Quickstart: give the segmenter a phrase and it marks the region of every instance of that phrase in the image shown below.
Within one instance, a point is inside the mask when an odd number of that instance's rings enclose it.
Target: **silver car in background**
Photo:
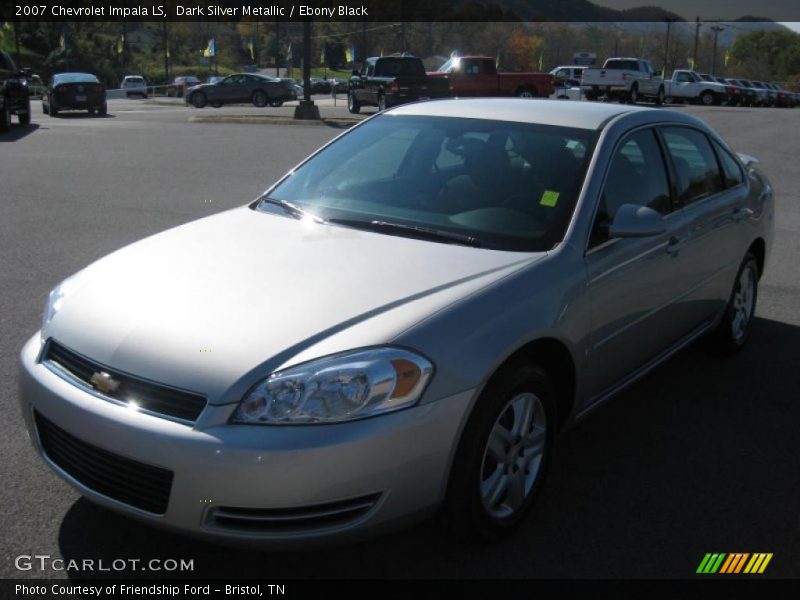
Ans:
[[[745,344],[753,324],[757,287],[773,241],[773,190],[751,157],[740,157],[705,123],[683,113],[620,105],[509,99],[455,99],[404,105],[369,118],[311,155],[252,204],[177,227],[116,251],[53,288],[40,329],[21,353],[20,402],[32,442],[51,468],[89,499],[142,521],[215,541],[279,545],[355,538],[438,513],[446,527],[459,536],[493,541],[512,531],[529,510],[546,474],[558,433],[682,348],[702,336],[713,351],[732,354]]]
[[[125,76],[121,82],[120,87],[126,94],[126,96],[137,95],[143,98],[147,98],[148,96],[147,85],[145,79],[141,76],[136,76],[128,75],[130,76]]]

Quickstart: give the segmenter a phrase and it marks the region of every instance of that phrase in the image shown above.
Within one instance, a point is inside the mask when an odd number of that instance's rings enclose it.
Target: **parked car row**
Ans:
[[[691,70],[675,70],[669,80],[659,76],[648,61],[636,58],[608,58],[602,68],[586,68],[580,72],[580,86],[589,101],[604,98],[635,104],[641,99],[651,100],[660,105],[665,102],[694,102],[705,105],[761,106],[794,107],[800,102],[800,94],[786,90],[773,83],[731,78],[724,78]],[[564,81],[575,73],[568,73],[565,66],[560,73]]]

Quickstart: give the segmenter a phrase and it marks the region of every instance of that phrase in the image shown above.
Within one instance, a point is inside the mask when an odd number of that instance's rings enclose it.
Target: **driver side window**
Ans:
[[[616,149],[610,165],[601,195],[590,238],[590,248],[600,245],[609,239],[608,231],[619,207],[625,204],[634,204],[648,207],[664,215],[668,214],[672,209],[669,184],[663,156],[655,132],[650,128],[631,134]]]

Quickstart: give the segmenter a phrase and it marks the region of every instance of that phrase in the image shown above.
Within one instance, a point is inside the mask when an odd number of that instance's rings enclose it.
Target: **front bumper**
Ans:
[[[28,431],[36,449],[52,469],[90,500],[143,521],[214,541],[282,546],[306,543],[310,540],[339,541],[359,538],[432,514],[443,498],[452,455],[473,395],[471,390],[395,413],[343,424],[312,426],[256,426],[232,425],[227,422],[236,405],[208,405],[193,426],[137,412],[105,400],[76,386],[37,360],[42,344],[38,333],[27,342],[21,354],[19,399]],[[34,411],[82,442],[138,462],[170,470],[174,473],[167,507],[163,515],[146,512],[95,491],[55,464],[43,451],[34,418]],[[229,508],[252,516],[254,509],[275,509],[277,515],[294,508],[313,513],[316,506],[337,506],[350,499],[372,497],[371,507],[350,521],[318,519],[312,522],[284,522],[279,526],[247,527],[247,521],[231,526],[213,517]]]

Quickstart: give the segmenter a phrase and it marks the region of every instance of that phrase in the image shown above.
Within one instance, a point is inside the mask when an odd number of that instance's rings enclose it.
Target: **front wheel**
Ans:
[[[759,268],[757,259],[753,254],[748,252],[741,265],[729,300],[722,319],[715,329],[708,337],[709,349],[716,354],[731,355],[741,350],[749,337],[756,305],[759,275]]]
[[[378,97],[378,110],[381,111],[385,111],[386,109],[386,102],[385,95],[381,94]]]
[[[353,114],[358,114],[361,107],[353,92],[349,92],[348,95],[348,111]]]
[[[655,101],[656,105],[660,106],[664,104],[665,100],[665,93],[663,88],[659,88]]]
[[[200,109],[205,107],[208,101],[205,93],[201,92],[196,92],[191,95],[190,103],[196,108]]]
[[[555,395],[546,375],[542,369],[529,361],[517,360],[505,366],[492,379],[480,397],[462,435],[454,461],[441,518],[444,526],[457,537],[486,542],[495,541],[513,532],[530,509],[545,476],[554,444],[556,424]]]
[[[715,102],[715,98],[712,92],[703,92],[700,96],[700,103],[705,106],[712,106]]]
[[[253,93],[252,97],[252,101],[253,105],[260,108],[266,106],[269,100],[268,96],[263,90],[258,90]]]

